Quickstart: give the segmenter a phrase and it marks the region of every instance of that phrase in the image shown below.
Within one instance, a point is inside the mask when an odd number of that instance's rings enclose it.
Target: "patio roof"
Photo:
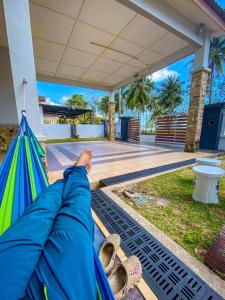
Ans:
[[[40,0],[30,0],[30,8],[33,42],[37,79],[39,80],[112,91],[121,87],[137,79],[152,73],[190,54],[203,45],[202,29],[214,35],[225,30],[225,20],[224,11],[218,6],[214,0],[150,0],[75,0],[60,1]],[[0,28],[2,28],[2,39],[0,35],[0,44],[7,45],[6,34],[4,34],[4,18],[0,16]]]
[[[46,104],[39,104],[42,105],[44,115],[53,115],[64,116],[67,118],[72,118],[79,117],[77,116],[84,114],[89,113],[93,110],[86,109],[82,109],[70,107],[54,105]]]

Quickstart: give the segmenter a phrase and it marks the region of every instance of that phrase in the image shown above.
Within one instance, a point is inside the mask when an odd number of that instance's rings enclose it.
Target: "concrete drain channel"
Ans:
[[[121,239],[121,245],[127,256],[134,255],[138,256],[142,264],[143,272],[143,277],[155,294],[159,299],[168,300],[220,300],[224,299],[196,274],[181,261],[171,252],[137,222],[131,217],[108,196],[101,189],[97,189],[92,192],[92,208],[104,224],[110,233],[116,233],[120,235]]]

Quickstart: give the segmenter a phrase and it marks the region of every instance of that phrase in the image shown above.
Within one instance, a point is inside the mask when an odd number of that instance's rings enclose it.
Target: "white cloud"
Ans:
[[[46,103],[52,105],[59,105],[57,106],[61,105],[51,100],[51,98],[46,98]]]
[[[60,103],[64,105],[66,101],[70,98],[70,96],[66,96],[64,95],[59,101]]]
[[[167,77],[172,75],[173,76],[179,76],[179,73],[178,72],[174,70],[169,70],[168,68],[164,68],[160,70],[155,72],[148,76],[148,78],[150,78],[155,82],[159,82],[167,78]]]

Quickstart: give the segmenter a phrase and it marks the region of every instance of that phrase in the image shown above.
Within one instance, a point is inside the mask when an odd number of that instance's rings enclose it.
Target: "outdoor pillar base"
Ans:
[[[10,146],[13,139],[16,135],[18,130],[18,125],[11,125],[5,124],[7,125],[0,125],[0,153],[6,153]]]
[[[109,140],[111,141],[115,141],[115,102],[111,102],[111,100],[108,105],[109,124]]]
[[[196,152],[199,148],[199,144],[201,132],[203,114],[204,106],[204,99],[205,99],[208,76],[210,69],[202,69],[196,71],[192,73],[192,79],[190,96],[190,100],[188,116],[188,123],[186,135],[185,149],[183,150],[186,152]]]

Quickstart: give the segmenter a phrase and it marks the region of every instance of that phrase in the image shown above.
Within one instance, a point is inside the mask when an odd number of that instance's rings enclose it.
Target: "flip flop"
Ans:
[[[108,279],[110,285],[116,300],[120,299],[127,294],[128,291],[136,285],[141,278],[142,276],[142,269],[141,264],[139,260],[136,256],[130,256],[123,264],[121,263],[119,264],[114,267]]]
[[[103,243],[99,251],[99,258],[101,262],[106,273],[107,274],[112,270],[115,260],[116,254],[119,248],[120,244],[120,236],[117,234],[113,234],[109,236],[108,236],[106,240]]]

